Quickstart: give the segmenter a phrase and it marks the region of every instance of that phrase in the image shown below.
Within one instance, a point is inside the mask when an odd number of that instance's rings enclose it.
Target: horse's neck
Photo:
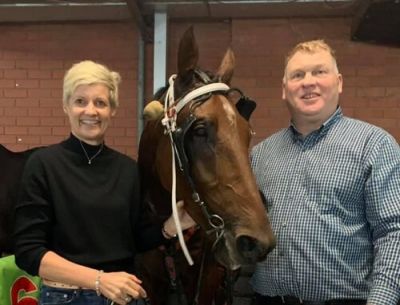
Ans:
[[[4,162],[5,160],[16,159],[21,159],[23,160],[28,158],[33,152],[39,148],[39,147],[28,149],[24,151],[16,152],[10,150],[5,147],[4,145],[0,144],[0,158],[1,162]]]
[[[10,156],[14,153],[13,152],[9,150],[4,146],[1,143],[0,145],[0,156]]]

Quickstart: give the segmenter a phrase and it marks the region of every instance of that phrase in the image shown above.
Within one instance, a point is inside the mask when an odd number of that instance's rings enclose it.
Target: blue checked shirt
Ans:
[[[266,199],[268,212],[277,240],[277,246],[268,256],[266,260],[258,264],[251,280],[254,290],[263,295],[295,296],[304,300],[319,301],[343,298],[368,299],[369,304],[395,305],[400,298],[400,149],[394,138],[383,130],[373,125],[343,116],[339,108],[321,128],[302,138],[293,126],[276,133],[254,147],[252,154],[252,165],[259,187]]]

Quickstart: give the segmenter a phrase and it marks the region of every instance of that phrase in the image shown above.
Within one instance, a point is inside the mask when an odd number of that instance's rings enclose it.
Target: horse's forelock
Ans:
[[[157,100],[163,103],[163,100],[162,99],[165,94],[167,91],[169,87],[170,86],[166,86],[159,88],[154,95],[154,100]]]

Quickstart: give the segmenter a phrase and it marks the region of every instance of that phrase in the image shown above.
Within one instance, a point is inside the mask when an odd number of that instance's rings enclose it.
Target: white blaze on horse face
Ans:
[[[223,100],[223,109],[225,110],[226,116],[229,121],[229,125],[233,126],[234,124],[235,126],[236,118],[236,114],[233,108],[231,103],[227,100]]]

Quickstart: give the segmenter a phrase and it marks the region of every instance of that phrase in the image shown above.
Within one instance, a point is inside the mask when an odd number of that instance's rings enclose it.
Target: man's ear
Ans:
[[[338,77],[338,92],[341,93],[342,93],[343,82],[343,78],[341,74],[339,72]]]
[[[286,100],[285,85],[285,81],[286,80],[282,79],[282,99],[285,100]]]
[[[67,113],[67,108],[65,104],[63,102],[63,110],[66,115]]]
[[[111,114],[112,118],[113,117],[115,116],[117,112],[117,108],[113,108]]]

